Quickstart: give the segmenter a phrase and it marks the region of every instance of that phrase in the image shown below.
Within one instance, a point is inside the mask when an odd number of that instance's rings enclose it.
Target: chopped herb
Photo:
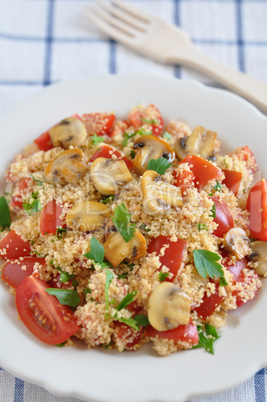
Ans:
[[[132,150],[131,149],[130,155],[133,160],[135,156],[136,155],[134,151]]]
[[[30,175],[32,179],[36,182],[38,186],[43,186],[43,182],[42,181],[37,179],[30,173],[29,175]]]
[[[214,220],[216,217],[216,207],[214,202],[213,205],[210,211],[209,217],[212,217]]]
[[[110,302],[111,305],[116,305],[116,301],[113,297]]]
[[[131,319],[122,318],[118,318],[117,315],[116,313],[113,317],[114,318],[118,321],[123,323],[131,327],[138,332],[139,328],[135,320],[136,319],[130,318]]]
[[[199,231],[204,230],[208,231],[208,228],[206,224],[204,223],[199,223],[198,222],[197,227]]]
[[[45,258],[45,256],[44,256],[38,252],[33,250],[29,253],[32,254],[37,255],[42,258]]]
[[[164,132],[163,137],[165,139],[168,141],[172,139],[172,135],[167,132]]]
[[[66,283],[75,277],[75,275],[74,274],[70,274],[64,271],[61,271],[58,267],[57,269],[61,272],[60,275],[60,282],[65,283]]]
[[[63,233],[67,231],[67,228],[64,228],[58,227],[56,231],[56,235],[58,239],[62,239]]]
[[[220,286],[224,286],[224,287],[228,285],[228,284],[225,278],[224,277],[220,277],[219,280],[219,284]]]
[[[64,343],[58,344],[56,346],[61,348],[65,346],[66,342],[67,341],[62,342]]]
[[[147,225],[143,224],[142,224],[140,228],[143,230],[146,230],[144,231],[149,232],[150,230],[151,229],[147,228]]]
[[[109,297],[108,293],[111,282],[114,278],[114,276],[112,272],[108,269],[106,269],[106,274],[105,291],[105,295],[106,307],[106,311],[110,310],[109,309]]]
[[[206,278],[207,274],[210,278],[218,277],[219,278],[224,277],[224,272],[222,268],[221,264],[217,263],[216,261],[220,260],[220,256],[216,253],[205,250],[202,250],[198,249],[193,251],[193,255],[195,266],[199,274],[204,278]]]
[[[105,204],[113,201],[115,197],[114,195],[109,195],[111,196],[108,196],[104,199],[100,200],[101,203]]]
[[[228,166],[228,164],[225,158],[224,159],[224,163],[227,168]]]
[[[159,273],[159,281],[162,282],[169,276],[169,272],[163,273],[161,270]]]
[[[157,172],[158,174],[163,175],[166,171],[172,164],[165,158],[161,157],[156,160],[153,159],[149,160],[147,166],[148,166],[148,170],[153,170]]]
[[[94,145],[98,145],[98,144],[103,142],[105,139],[105,137],[98,136],[95,132],[93,136],[91,136],[93,146]]]
[[[131,303],[133,302],[134,298],[137,294],[137,291],[134,291],[134,292],[127,294],[118,305],[116,308],[117,311],[119,311],[126,307]]]
[[[38,197],[39,193],[40,192],[35,192],[34,194],[33,192],[30,199],[27,203],[26,201],[22,204],[24,209],[27,213],[29,215],[33,215],[31,214],[36,213],[38,212],[42,209],[40,201],[37,197]],[[34,201],[30,202],[28,202],[32,199]]]
[[[214,187],[215,190],[219,192],[221,192],[222,188],[222,185],[220,183],[216,182],[216,185]]]
[[[54,239],[50,239],[52,240],[50,241],[54,243]]]
[[[78,283],[76,279],[75,278],[72,282],[72,286],[77,287],[78,285]]]
[[[142,314],[139,314],[135,316],[134,319],[139,327],[144,326],[144,327],[149,325],[150,324],[147,316],[146,316]]]
[[[152,119],[148,120],[150,119],[141,118],[142,121],[148,124],[158,125],[159,124],[159,120],[155,119]]]
[[[0,225],[2,228],[9,227],[11,223],[10,213],[9,208],[7,201],[5,197],[1,196],[0,199]]]
[[[98,264],[102,267],[100,268],[105,268],[110,267],[110,264],[106,262],[104,262],[104,246],[101,244],[100,244],[98,240],[93,236],[90,241],[90,251],[86,254],[84,254],[85,257],[90,259],[93,260],[94,264]]]
[[[71,307],[75,307],[80,303],[80,299],[76,290],[64,289],[47,288],[46,291],[49,294],[54,296],[58,299],[61,304],[70,306]]]
[[[89,288],[85,288],[87,289],[83,289],[84,294],[86,295],[92,293],[92,290]]]
[[[128,275],[128,272],[127,272],[125,273],[124,273],[118,276],[118,279],[126,279]]]
[[[124,203],[123,203],[114,209],[114,216],[110,216],[115,226],[122,236],[126,242],[128,242],[134,237],[135,231],[135,224],[131,224],[129,225],[131,217],[131,216],[130,212],[129,214]]]
[[[201,348],[205,348],[205,350],[209,353],[214,354],[214,351],[213,344],[216,340],[220,338],[214,326],[211,325],[206,323],[205,325],[205,329],[198,325],[197,328],[199,336],[199,344],[193,347],[193,349]]]
[[[143,129],[141,128],[137,130],[133,133],[124,133],[124,137],[125,137],[122,142],[122,144],[125,148],[126,147],[130,139],[137,135],[141,135],[139,136],[146,135],[150,135],[153,133],[151,132],[147,132]]]
[[[130,269],[130,271],[132,271],[134,266],[134,264],[128,264],[128,266]]]

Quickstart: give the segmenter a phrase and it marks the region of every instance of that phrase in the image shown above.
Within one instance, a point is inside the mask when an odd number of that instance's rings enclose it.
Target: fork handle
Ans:
[[[182,57],[176,57],[171,61],[181,63],[206,75],[216,80],[232,91],[244,97],[253,103],[264,112],[267,113],[267,83],[258,80],[241,72],[221,64],[211,59],[201,52],[192,44],[185,51]]]

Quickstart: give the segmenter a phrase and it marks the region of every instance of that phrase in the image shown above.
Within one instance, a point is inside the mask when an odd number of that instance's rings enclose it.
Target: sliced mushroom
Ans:
[[[172,185],[162,178],[163,177],[154,171],[148,170],[143,174],[141,182],[141,187],[143,198],[143,208],[148,214],[156,216],[165,213],[171,206],[176,207],[180,207],[183,205],[183,201],[180,188]]]
[[[256,241],[251,244],[252,253],[249,257],[250,260],[254,262],[258,262],[258,266],[254,268],[255,272],[259,275],[263,276],[267,276],[267,242],[265,241]]]
[[[66,217],[67,226],[72,229],[80,231],[87,232],[95,230],[105,226],[110,216],[110,209],[105,205],[99,202],[93,201],[85,201],[80,203],[72,208],[69,212]]]
[[[217,135],[215,132],[206,130],[202,126],[197,126],[189,136],[182,137],[175,143],[174,148],[175,152],[177,156],[180,160],[184,159],[188,155],[196,155],[200,156],[205,159],[213,159],[214,153],[215,142]]]
[[[70,117],[61,121],[60,123],[49,130],[49,134],[51,138],[52,142],[55,147],[60,146],[67,149],[71,146],[78,147],[82,145],[86,139],[87,133],[85,126],[80,119],[74,117]]]
[[[188,324],[190,317],[190,299],[185,292],[184,292],[177,286],[172,283],[168,282],[163,282],[153,290],[149,298],[148,303],[148,317],[149,321],[153,328],[159,331],[164,331],[176,328],[180,325],[184,325]]]
[[[145,135],[137,138],[134,143],[133,147],[135,152],[135,156],[133,160],[133,166],[134,170],[137,174],[141,175],[145,172],[147,168],[147,164],[150,159],[157,159],[161,157],[166,158],[169,162],[173,161],[175,157],[175,153],[171,146],[167,143],[161,139],[155,136],[149,135]]]
[[[82,151],[78,149],[71,149],[65,151],[60,154],[52,161],[48,164],[45,170],[44,174],[47,181],[54,184],[61,184],[63,185],[68,183],[73,184],[78,184],[79,180],[84,177],[87,171],[87,168],[82,162],[84,155]]]
[[[136,229],[134,237],[129,241],[127,243],[119,232],[110,232],[106,241],[104,244],[105,254],[106,259],[114,266],[118,265],[125,259],[132,260],[136,260],[142,257],[146,254],[146,241],[143,235]]]
[[[239,260],[243,258],[251,253],[250,242],[247,236],[245,231],[241,228],[232,228],[225,234],[224,239],[224,244],[226,249],[235,256]]]
[[[124,161],[120,160],[116,160],[100,157],[92,163],[91,168],[91,178],[93,183],[95,187],[101,194],[106,195],[115,195],[119,193],[122,187],[133,180],[133,178]]]

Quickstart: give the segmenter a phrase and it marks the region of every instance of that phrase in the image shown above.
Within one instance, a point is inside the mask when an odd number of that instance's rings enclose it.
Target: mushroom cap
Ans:
[[[224,239],[224,243],[225,247],[231,254],[235,255],[238,260],[240,260],[251,253],[251,245],[245,231],[241,228],[232,228],[225,234]]]
[[[67,227],[73,229],[80,231],[87,232],[95,230],[105,226],[106,223],[110,216],[110,209],[105,205],[99,202],[93,201],[83,201],[72,208],[67,214],[66,219]]]
[[[254,269],[257,274],[261,276],[267,276],[267,242],[265,241],[254,241],[256,242],[252,242],[251,246],[252,254],[248,258],[254,262],[258,262],[258,267],[257,265]]]
[[[57,125],[53,127],[49,130],[49,134],[52,142],[55,147],[60,146],[67,149],[71,146],[77,147],[81,146],[84,142],[87,136],[87,132],[85,126],[80,119],[74,117],[70,117],[63,120]]]

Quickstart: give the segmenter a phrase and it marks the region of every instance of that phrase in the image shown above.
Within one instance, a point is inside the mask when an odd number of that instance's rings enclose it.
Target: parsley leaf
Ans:
[[[205,279],[207,275],[212,278],[217,277],[224,277],[224,272],[221,265],[215,261],[220,260],[220,256],[216,253],[205,250],[202,250],[198,249],[193,251],[193,255],[195,266],[199,274]]]
[[[213,195],[216,191],[221,192],[222,188],[222,185],[218,182],[215,183],[217,184],[213,187],[212,192],[208,195],[212,196],[213,196]]]
[[[39,193],[40,192],[35,192],[37,193],[32,193],[30,200],[27,203],[26,201],[22,204],[24,209],[27,213],[29,215],[33,215],[31,214],[36,213],[38,212],[42,209],[40,201],[37,197],[38,197]],[[31,198],[34,201],[30,202]]]
[[[37,179],[30,173],[29,174],[33,180],[37,183],[38,186],[43,186],[43,182],[42,181]]]
[[[124,203],[123,203],[114,209],[114,216],[110,216],[115,226],[122,236],[126,242],[128,242],[134,237],[135,231],[135,224],[131,224],[129,225],[131,217],[131,216],[130,212],[129,214]]]
[[[164,132],[163,137],[165,139],[168,141],[172,139],[172,135],[167,132]]]
[[[5,197],[1,196],[0,199],[0,226],[4,228],[5,227],[9,227],[11,223],[10,213],[9,208],[7,201]]]
[[[114,278],[114,276],[112,272],[108,269],[106,269],[106,274],[105,291],[105,295],[106,307],[106,311],[108,311],[109,307],[109,297],[108,293],[109,287],[111,283],[111,282]]]
[[[95,132],[94,134],[91,138],[92,140],[92,144],[94,145],[98,145],[98,144],[103,142],[105,139],[105,137],[98,136]]]
[[[205,330],[200,326],[198,324],[197,328],[199,336],[199,344],[193,347],[193,349],[201,348],[205,348],[205,350],[209,353],[214,354],[214,351],[213,344],[216,340],[220,338],[214,326],[211,325],[206,323],[205,326]]]
[[[227,286],[228,284],[225,278],[226,277],[220,277],[219,280],[219,286]]]
[[[136,321],[132,318],[128,319],[124,318],[118,318],[116,314],[112,317],[114,318],[118,321],[123,323],[131,327],[138,332],[139,328]]]
[[[210,212],[209,216],[213,218],[214,220],[216,217],[216,207],[214,202],[213,205],[210,211]]]
[[[198,222],[197,227],[199,231],[203,230],[208,231],[208,228],[206,224],[204,223],[199,223]]]
[[[70,306],[71,307],[75,307],[80,303],[80,299],[76,290],[65,289],[47,288],[46,291],[49,295],[53,295],[54,296],[58,299],[61,304]]]
[[[137,135],[141,135],[139,136],[146,135],[150,135],[153,133],[150,131],[148,132],[141,128],[132,133],[124,133],[124,137],[125,137],[122,142],[122,144],[125,148],[126,147],[130,139]]]
[[[121,301],[116,308],[117,311],[119,311],[126,307],[131,303],[133,302],[134,298],[137,294],[137,293],[135,290],[134,292],[127,294]]]
[[[131,150],[130,155],[132,159],[134,159],[136,154],[133,150]]]
[[[148,120],[150,119],[141,118],[142,121],[148,124],[158,125],[159,124],[159,120],[155,119],[152,119]]]
[[[90,251],[86,254],[84,254],[85,257],[90,259],[101,266],[101,268],[105,268],[110,267],[110,264],[105,262],[104,261],[104,246],[101,244],[100,244],[98,240],[93,236],[90,241]]]
[[[147,166],[148,166],[148,170],[153,170],[157,172],[158,174],[163,175],[166,171],[172,164],[165,158],[161,157],[156,160],[153,159],[149,160]]]
[[[108,196],[104,199],[100,200],[101,203],[104,204],[108,203],[113,201],[115,197],[114,195],[109,195],[111,196]]]
[[[63,233],[67,231],[67,228],[64,228],[58,227],[56,231],[56,235],[58,239],[62,239]]]
[[[146,316],[142,314],[139,314],[135,316],[134,319],[139,327],[144,326],[144,327],[149,325],[150,324],[147,316]]]
[[[163,273],[161,270],[159,273],[159,281],[162,282],[169,276],[169,272]]]

